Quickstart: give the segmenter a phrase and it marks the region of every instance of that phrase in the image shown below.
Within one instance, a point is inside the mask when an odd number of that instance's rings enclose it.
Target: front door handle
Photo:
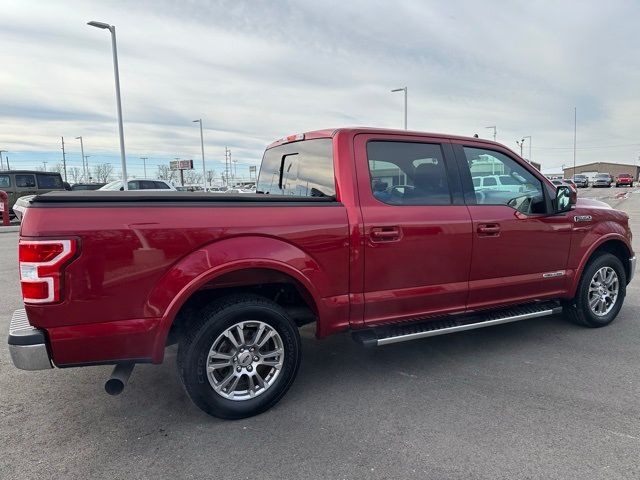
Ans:
[[[371,240],[375,242],[394,241],[400,239],[401,233],[400,227],[396,226],[389,227],[372,227],[370,233]]]
[[[500,225],[497,223],[490,223],[488,224],[479,224],[477,228],[477,232],[482,236],[498,236],[500,232]]]

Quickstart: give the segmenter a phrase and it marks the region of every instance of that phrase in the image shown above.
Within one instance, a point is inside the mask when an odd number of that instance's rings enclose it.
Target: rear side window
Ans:
[[[163,182],[158,181],[154,181],[156,182],[153,182],[155,186],[155,189],[169,189],[169,186]]]
[[[261,165],[257,186],[257,193],[276,195],[327,197],[335,196],[335,180],[333,164],[333,157],[332,138],[323,138],[289,143],[266,150]]]
[[[38,188],[43,189],[64,189],[62,179],[59,175],[52,175],[36,174],[37,178]]]
[[[20,188],[36,188],[36,183],[34,175],[16,174],[15,176],[16,186]]]
[[[139,188],[142,189],[149,189],[151,190],[156,188],[156,182],[153,181],[141,180],[139,182]]]
[[[9,175],[0,175],[0,188],[7,188],[11,186],[11,183]]]
[[[451,205],[451,197],[442,150],[439,144],[434,144],[411,142],[377,141],[369,141],[367,145],[367,153],[373,196],[381,202],[393,205]]]

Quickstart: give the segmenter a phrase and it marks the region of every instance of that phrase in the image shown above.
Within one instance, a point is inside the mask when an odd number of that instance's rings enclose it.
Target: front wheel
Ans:
[[[594,328],[606,326],[616,318],[622,306],[626,293],[626,272],[620,260],[615,256],[609,253],[603,253],[589,261],[583,272],[575,298],[565,306],[565,310],[571,320],[581,325]]]
[[[202,310],[179,343],[178,354],[178,371],[183,384],[192,401],[206,413],[223,419],[239,419],[262,413],[277,403],[290,387],[297,373],[301,358],[301,343],[297,327],[278,304],[258,295],[233,295],[213,302]]]

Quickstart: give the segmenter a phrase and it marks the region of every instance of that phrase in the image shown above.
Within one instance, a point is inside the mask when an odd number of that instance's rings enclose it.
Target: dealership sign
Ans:
[[[175,170],[192,170],[193,168],[193,160],[173,160],[175,161],[170,161],[170,170],[174,171]]]

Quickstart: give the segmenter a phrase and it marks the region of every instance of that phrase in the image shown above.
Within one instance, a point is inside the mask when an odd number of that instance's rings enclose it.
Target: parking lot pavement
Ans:
[[[571,325],[558,316],[365,350],[343,335],[320,341],[314,339],[311,327],[303,330],[303,362],[296,382],[282,401],[265,415],[238,421],[223,421],[208,417],[191,404],[183,392],[175,371],[175,350],[169,348],[164,365],[138,365],[124,394],[109,398],[102,389],[110,370],[108,366],[26,373],[12,368],[4,339],[0,345],[0,479],[45,478],[207,478],[242,479],[373,478],[466,479],[527,478],[564,479],[639,479],[640,425],[639,290],[637,280],[632,283],[619,318],[608,328],[592,330]],[[13,309],[21,307],[16,266],[16,233],[0,234],[0,322],[5,332]],[[634,231],[640,232],[640,194],[631,189],[627,199],[614,198],[620,189],[580,190],[580,195],[601,198],[630,213]]]

